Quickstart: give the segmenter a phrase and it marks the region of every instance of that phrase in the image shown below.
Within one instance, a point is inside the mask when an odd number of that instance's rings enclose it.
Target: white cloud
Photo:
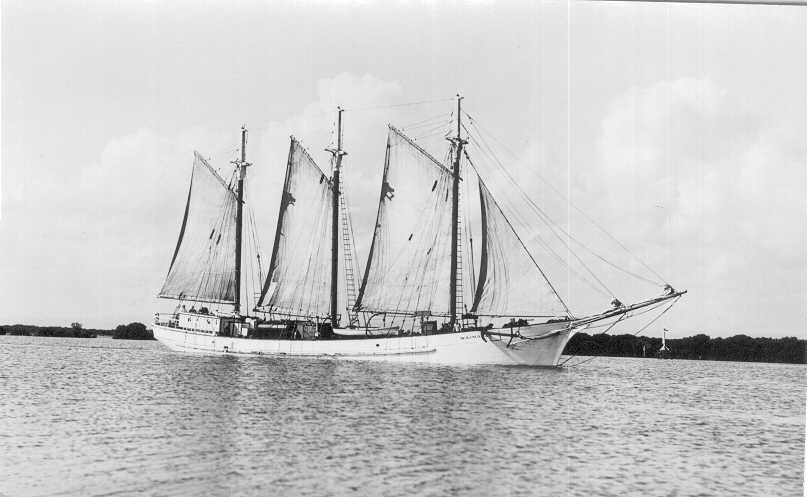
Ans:
[[[807,183],[807,149],[797,130],[783,122],[766,122],[761,113],[709,80],[683,79],[632,89],[614,100],[603,120],[595,161],[568,165],[539,142],[532,142],[517,158],[501,156],[521,185],[559,223],[571,222],[572,234],[634,272],[648,273],[569,208],[541,178],[552,178],[555,186],[676,285],[689,288],[691,293],[669,319],[683,329],[715,333],[754,332],[757,325],[771,331],[770,321],[804,306],[807,265],[802,248],[807,241],[804,224],[807,202],[799,190]],[[0,299],[19,303],[18,319],[32,322],[81,320],[90,326],[106,326],[117,321],[148,320],[176,239],[194,148],[209,158],[225,175],[238,149],[239,129],[192,127],[168,134],[146,127],[108,141],[95,162],[84,165],[75,175],[41,177],[33,190],[27,182],[8,192],[1,244],[10,261],[49,268],[45,271],[15,272],[0,285]],[[387,121],[401,126],[452,109],[448,102],[428,107],[393,107],[404,99],[401,85],[368,75],[344,74],[318,81],[316,98],[296,114],[272,123],[249,123],[248,157],[251,162],[247,195],[257,219],[265,258],[269,254],[290,133],[300,138],[327,173],[329,154],[323,150],[332,141],[337,105],[344,105],[347,190],[351,196],[360,257],[365,258],[375,216]],[[632,283],[589,257],[592,268],[621,296],[647,296],[648,285]],[[441,156],[445,142],[428,143],[435,155]],[[40,295],[38,303],[19,296]],[[45,317],[39,310],[44,304],[50,310]],[[560,286],[564,286],[565,274],[559,274]]]
[[[695,321],[678,320],[688,326],[723,333],[735,331],[754,332],[756,327],[771,327],[771,321],[791,322],[793,314],[804,305],[807,262],[802,248],[807,242],[807,229],[804,222],[807,204],[799,189],[807,182],[807,150],[795,129],[785,122],[766,122],[764,110],[756,108],[708,80],[682,79],[631,90],[615,101],[603,122],[599,175],[605,179],[599,192],[593,191],[591,196],[608,198],[606,212],[639,212],[629,229],[616,229],[621,238],[634,246],[653,242],[663,250],[651,260],[675,283],[691,288],[688,307],[695,301],[702,312]],[[758,307],[759,315],[747,312]],[[658,215],[651,215],[656,204]]]
[[[22,187],[11,191],[15,208],[4,222],[3,252],[11,260],[48,269],[11,273],[0,286],[1,297],[8,302],[21,300],[20,320],[51,323],[78,320],[89,326],[107,326],[117,321],[148,320],[156,305],[154,296],[161,285],[176,239],[186,196],[193,150],[199,150],[227,178],[240,143],[239,129],[192,127],[168,135],[146,127],[112,139],[102,149],[97,160],[64,177],[48,176],[39,178],[35,188]],[[407,116],[406,112],[372,109],[398,103],[401,91],[399,85],[369,76],[343,74],[317,82],[317,98],[296,115],[279,122],[249,124],[248,159],[255,164],[249,171],[247,196],[257,219],[265,257],[270,249],[288,147],[288,135],[293,133],[300,138],[325,171],[329,170],[328,154],[323,150],[332,138],[337,103],[349,109],[345,114],[345,142],[350,154],[345,162],[349,190],[356,205],[354,218],[364,247],[370,242],[367,227],[375,213],[375,202],[384,152],[385,118]],[[46,317],[41,314],[41,307],[49,309]]]
[[[498,150],[518,184],[559,225],[596,252],[633,273],[655,280],[653,274],[565,202],[566,197],[670,282],[691,292],[669,319],[685,333],[700,331],[715,334],[754,333],[763,328],[771,334],[800,333],[786,326],[807,300],[807,258],[803,249],[807,241],[807,198],[800,191],[807,182],[807,148],[796,127],[787,122],[770,122],[764,109],[756,108],[707,79],[684,78],[631,89],[614,99],[603,118],[593,160],[568,163],[564,157],[557,157],[540,142],[534,141],[515,157]],[[573,276],[567,281],[566,270],[541,251],[535,235],[531,246],[574,310],[601,310],[607,303],[603,296]],[[658,288],[615,270],[573,242],[572,246],[588,267],[624,302],[654,296]],[[481,159],[476,162],[488,170],[486,180],[503,206],[527,212],[526,203],[512,194],[514,187]],[[562,255],[577,273],[592,279],[578,260],[567,253],[562,242],[536,223],[540,237]]]

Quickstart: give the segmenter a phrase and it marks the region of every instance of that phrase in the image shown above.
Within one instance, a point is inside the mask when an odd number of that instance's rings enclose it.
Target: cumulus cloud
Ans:
[[[603,122],[600,173],[605,179],[603,186],[616,210],[630,208],[636,199],[639,206],[660,205],[670,229],[669,236],[677,240],[697,238],[709,248],[745,257],[736,249],[738,240],[748,240],[754,248],[766,248],[774,258],[789,258],[796,254],[792,249],[805,240],[804,224],[799,222],[806,210],[807,202],[797,191],[807,178],[807,170],[803,167],[807,150],[795,129],[788,127],[786,123],[770,123],[746,103],[720,90],[709,80],[682,79],[633,90],[618,99]],[[626,186],[636,196],[629,201],[619,194]],[[646,235],[653,227],[647,224],[640,234]]]
[[[679,79],[631,89],[611,102],[589,161],[569,164],[537,140],[515,154],[505,151],[499,156],[524,189],[563,229],[629,271],[655,278],[565,201],[566,196],[675,285],[689,288],[691,293],[669,320],[689,332],[754,332],[756,326],[771,330],[770,321],[804,306],[807,265],[802,248],[807,241],[803,219],[807,203],[800,190],[807,181],[807,146],[792,123],[768,121],[764,113],[706,79]],[[77,319],[99,326],[123,320],[146,320],[155,307],[154,295],[162,282],[176,240],[195,148],[227,177],[238,152],[240,130],[214,126],[198,126],[171,133],[145,127],[109,141],[99,152],[97,160],[82,166],[76,174],[41,176],[37,188],[7,189],[1,245],[9,260],[49,269],[12,273],[0,287],[3,301],[19,301],[19,295],[39,294],[39,303],[28,306],[22,317],[35,323],[40,304],[49,308],[48,319],[67,322]],[[247,200],[254,213],[265,259],[271,246],[290,133],[300,139],[327,173],[330,155],[323,150],[334,141],[336,105],[344,106],[346,188],[351,201],[361,263],[366,256],[376,211],[387,122],[402,126],[442,113],[448,118],[450,102],[428,107],[395,107],[405,98],[401,85],[368,75],[342,74],[318,81],[314,99],[299,112],[276,122],[249,123],[248,159],[255,165],[249,170]],[[624,300],[650,296],[658,289],[620,273],[577,246],[586,263]],[[605,302],[602,294],[590,294],[567,270],[548,261],[547,269],[565,296],[589,310],[600,310]],[[477,151],[474,156],[504,208],[530,210],[512,191],[512,187]],[[555,248],[580,275],[586,272],[555,238]],[[427,148],[440,157],[448,144],[440,136]],[[540,254],[535,232],[527,239]],[[527,218],[521,225],[534,229]]]
[[[807,183],[807,148],[792,122],[770,122],[763,110],[724,90],[708,79],[680,79],[632,89],[615,100],[602,122],[602,130],[598,145],[600,160],[591,163],[590,176],[598,181],[586,183],[584,195],[579,195],[588,211],[606,219],[613,232],[630,247],[639,248],[648,261],[673,283],[691,290],[677,321],[689,331],[703,330],[721,333],[754,332],[757,327],[771,328],[771,321],[791,314],[804,305],[807,262],[802,248],[807,241],[807,230],[803,220],[807,210],[807,202],[799,190]],[[782,329],[779,334],[798,331]]]
[[[586,312],[602,309],[609,291],[625,302],[654,296],[660,288],[642,279],[660,280],[640,259],[673,285],[691,290],[669,319],[685,333],[701,331],[722,334],[768,329],[771,334],[799,333],[792,329],[772,329],[772,321],[795,313],[806,301],[807,258],[802,248],[807,242],[807,229],[803,220],[807,210],[807,199],[799,192],[807,182],[807,149],[794,123],[771,121],[766,113],[707,79],[683,78],[630,89],[613,100],[601,120],[600,133],[590,154],[576,153],[591,159],[567,161],[536,140],[515,154],[499,147],[500,157],[520,186],[559,227],[581,242],[555,236],[535,217],[514,221],[532,235],[527,241],[574,310]],[[488,158],[476,160],[487,176],[486,180],[506,210],[529,212],[528,201],[512,193],[517,189]],[[547,244],[565,259],[557,264],[546,249]],[[609,290],[604,291],[586,269],[590,268]],[[600,260],[601,255],[632,275]],[[603,226],[618,242],[599,230]],[[621,328],[625,332],[637,327],[633,324]],[[578,256],[566,250],[568,244]]]
[[[156,305],[154,297],[164,278],[180,225],[194,151],[198,150],[227,179],[240,147],[239,130],[215,126],[197,126],[168,133],[145,127],[112,139],[100,151],[96,161],[82,165],[75,174],[40,176],[34,189],[11,189],[10,210],[3,223],[2,250],[10,259],[35,268],[25,272],[14,272],[0,285],[1,297],[14,302],[24,295],[38,294],[39,298],[24,307],[22,318],[35,323],[40,319],[39,305],[49,308],[47,319],[68,322],[76,319],[97,327],[122,320],[148,320]],[[367,253],[383,161],[387,122],[407,123],[416,119],[413,110],[388,108],[402,100],[400,85],[368,75],[358,76],[346,73],[318,81],[316,97],[298,113],[278,122],[249,123],[248,160],[254,164],[248,171],[247,202],[253,211],[266,260],[271,247],[290,134],[301,140],[324,171],[330,171],[329,154],[323,150],[335,140],[336,106],[346,107],[344,118],[346,188],[352,201],[360,257]]]

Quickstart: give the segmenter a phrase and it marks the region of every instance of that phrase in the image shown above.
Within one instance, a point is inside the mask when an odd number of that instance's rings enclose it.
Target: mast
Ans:
[[[455,138],[450,139],[455,145],[452,175],[452,200],[451,233],[451,258],[450,281],[450,300],[449,304],[450,314],[450,327],[453,331],[456,325],[457,319],[457,288],[458,256],[459,232],[458,234],[459,212],[459,192],[460,170],[460,163],[463,147],[466,142],[461,136],[461,102],[463,98],[457,93],[457,134]]]
[[[238,177],[236,194],[237,198],[236,223],[235,244],[235,282],[234,311],[236,315],[240,315],[241,293],[242,234],[243,216],[243,188],[246,175],[246,168],[249,164],[246,161],[246,138],[247,130],[245,126],[241,127],[241,159],[236,164]]]
[[[334,163],[333,178],[332,183],[333,187],[332,222],[331,267],[330,308],[330,316],[332,328],[336,328],[338,324],[338,268],[339,246],[339,205],[341,192],[340,177],[340,173],[342,157],[347,154],[342,149],[342,117],[343,109],[337,106],[338,113],[337,128],[337,145],[336,149],[329,149],[335,159]]]

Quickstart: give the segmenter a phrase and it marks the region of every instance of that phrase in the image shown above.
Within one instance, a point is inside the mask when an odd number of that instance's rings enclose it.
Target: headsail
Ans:
[[[451,171],[394,127],[389,126],[386,157],[376,224],[368,261],[358,298],[356,308],[365,310],[408,313],[418,311],[428,311],[434,314],[448,313],[448,288],[450,260]]]
[[[471,312],[476,314],[511,316],[515,315],[534,316],[558,316],[568,314],[568,310],[543,272],[532,257],[484,183],[479,179],[479,189],[482,226],[482,245],[478,281]]]
[[[235,241],[237,202],[235,194],[199,153],[195,151],[191,183],[179,237],[166,280],[159,294],[159,297],[219,303],[234,303],[236,287],[235,280]]]
[[[331,229],[333,194],[329,180],[298,141],[292,137],[290,147],[287,166],[270,266],[258,305],[264,311],[297,316],[328,316],[330,307]]]

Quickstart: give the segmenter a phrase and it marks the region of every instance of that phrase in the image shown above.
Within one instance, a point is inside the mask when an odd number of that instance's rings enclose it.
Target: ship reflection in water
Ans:
[[[805,366],[796,365],[600,358],[578,368],[555,370],[514,367],[453,367],[286,358],[181,355],[169,352],[155,342],[141,342],[1,336],[3,387],[0,391],[0,435],[2,439],[0,495],[437,495],[799,495],[803,478]]]

